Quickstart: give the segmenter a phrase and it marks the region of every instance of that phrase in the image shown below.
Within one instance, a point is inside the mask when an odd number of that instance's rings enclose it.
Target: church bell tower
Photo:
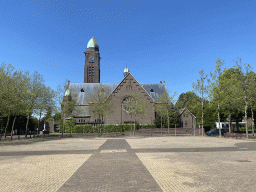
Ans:
[[[95,38],[93,36],[89,41],[87,45],[87,49],[85,53],[85,57],[84,76],[84,83],[100,83],[100,60],[99,47],[97,42]]]

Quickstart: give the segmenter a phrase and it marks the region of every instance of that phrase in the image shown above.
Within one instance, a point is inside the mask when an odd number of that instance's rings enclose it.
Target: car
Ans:
[[[214,129],[212,130],[211,130],[205,133],[209,136],[218,135],[219,135],[219,129]],[[221,129],[221,133],[222,135],[227,132],[226,131],[225,129]]]

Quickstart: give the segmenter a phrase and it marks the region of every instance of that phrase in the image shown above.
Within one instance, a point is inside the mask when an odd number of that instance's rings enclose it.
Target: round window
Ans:
[[[123,110],[127,112],[128,114],[130,110],[130,108],[132,98],[130,97],[125,97],[122,102],[122,106]]]

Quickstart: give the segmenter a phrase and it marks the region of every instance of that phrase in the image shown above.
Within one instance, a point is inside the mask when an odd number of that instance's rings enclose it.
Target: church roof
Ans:
[[[95,87],[100,85],[100,83],[70,83],[69,86],[70,91],[71,89],[71,96],[75,94],[77,95],[77,103],[80,105],[84,105],[82,106],[76,107],[73,113],[76,116],[89,116],[89,112],[87,104],[85,100],[86,96],[93,91]],[[156,100],[161,94],[165,92],[166,89],[165,84],[157,83],[141,83],[140,85],[144,88],[153,99],[156,103]],[[110,89],[111,93],[114,91],[119,84],[120,83],[101,83],[104,86]]]
[[[81,105],[85,105],[87,104],[85,100],[86,96],[93,91],[95,87],[100,85],[100,83],[74,83],[70,83],[69,88],[71,91],[71,97],[73,94],[77,94],[77,102]],[[166,89],[165,84],[157,83],[141,83],[140,85],[143,87],[154,100],[155,101],[161,94],[165,92]],[[112,93],[119,84],[120,83],[101,83],[104,86],[110,89],[111,93]]]
[[[98,44],[95,38],[93,36],[89,41],[87,45],[87,48],[92,47],[99,48]]]

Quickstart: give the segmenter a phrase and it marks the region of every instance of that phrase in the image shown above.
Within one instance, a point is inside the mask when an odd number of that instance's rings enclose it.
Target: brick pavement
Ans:
[[[111,192],[130,191],[162,191],[154,179],[146,168],[136,155],[131,149],[129,145],[125,139],[108,139],[98,150],[98,152],[105,151],[104,153],[98,153],[94,154],[88,159],[86,163],[82,165],[70,179],[58,190],[59,192],[72,191],[107,191]]]
[[[227,138],[195,137],[186,137],[154,137],[146,138],[134,137],[129,137],[118,139],[95,138],[84,139],[80,138],[49,141],[34,143],[23,145],[5,145],[0,143],[0,191],[117,191],[255,191],[256,186],[255,177],[256,167],[254,166],[256,157],[256,142],[252,140]]]

